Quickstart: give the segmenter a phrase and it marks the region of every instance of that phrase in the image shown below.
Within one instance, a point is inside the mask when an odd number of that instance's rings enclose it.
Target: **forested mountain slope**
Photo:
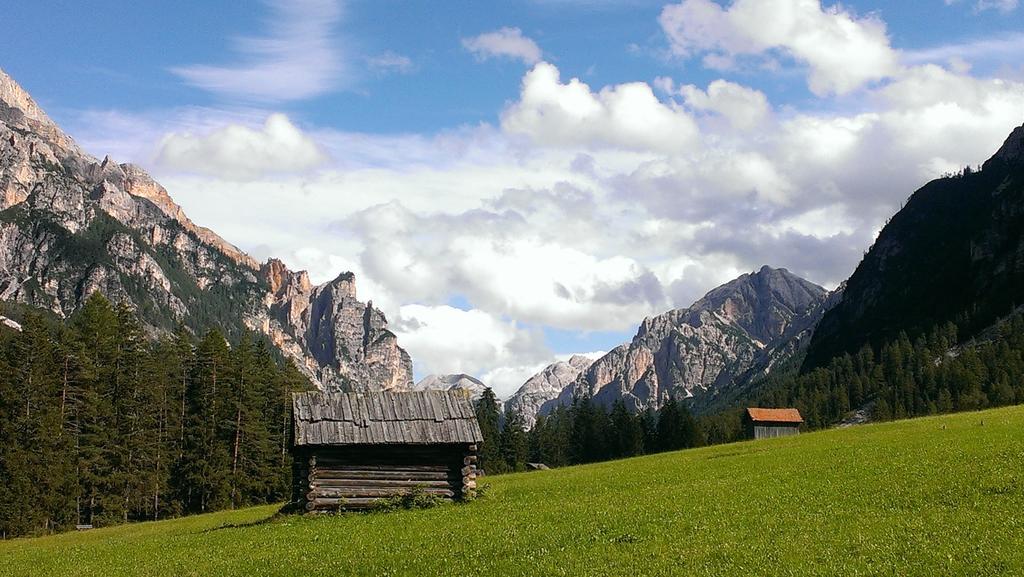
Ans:
[[[824,366],[833,358],[846,353],[855,353],[865,344],[878,348],[896,339],[902,332],[912,339],[948,322],[956,324],[960,341],[970,338],[1024,302],[1024,126],[1016,128],[995,155],[978,171],[965,170],[962,174],[934,180],[918,190],[882,230],[876,241],[848,281],[841,301],[824,315],[811,340],[803,370]]]
[[[197,335],[217,325],[234,341],[247,329],[266,334],[320,387],[331,388],[402,389],[412,385],[411,358],[400,348],[381,311],[357,300],[354,275],[345,272],[329,283],[314,287],[305,272],[292,272],[275,258],[262,265],[208,229],[195,225],[162,187],[138,166],[93,158],[57,127],[20,86],[0,69],[0,300],[19,302],[46,309],[64,319],[80,308],[91,293],[99,291],[115,302],[131,302],[149,334],[166,334],[180,323]]]

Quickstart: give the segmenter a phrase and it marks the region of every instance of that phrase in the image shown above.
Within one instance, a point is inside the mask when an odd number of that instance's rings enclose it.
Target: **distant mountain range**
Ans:
[[[825,311],[836,299],[830,292],[785,270],[765,266],[758,271],[746,274],[713,290],[689,307],[670,311],[644,320],[630,343],[618,346],[596,361],[581,357],[574,363],[556,363],[526,382],[508,401],[508,406],[523,413],[529,423],[538,414],[546,414],[559,405],[569,405],[575,397],[587,395],[605,407],[620,399],[632,410],[658,407],[670,397],[704,401],[743,384],[800,349]]]
[[[412,385],[412,365],[380,311],[357,300],[353,274],[346,272],[327,284],[312,286],[306,273],[291,271],[275,258],[262,265],[208,229],[195,225],[159,184],[137,166],[93,158],[78,147],[13,79],[0,69],[0,300],[18,302],[48,310],[60,317],[70,316],[93,291],[100,291],[113,300],[132,303],[152,334],[170,331],[180,323],[197,333],[216,325],[234,337],[246,329],[265,334],[320,387],[343,389],[404,389]]]

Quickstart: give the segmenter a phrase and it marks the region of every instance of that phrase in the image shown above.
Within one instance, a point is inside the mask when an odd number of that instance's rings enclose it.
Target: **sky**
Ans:
[[[117,3],[38,0],[5,6],[0,64],[91,154],[141,165],[155,176],[192,218],[261,260],[273,256],[325,283],[345,271],[356,272],[359,297],[382,309],[413,360],[417,379],[431,373],[469,372],[507,396],[540,367],[575,353],[599,353],[629,340],[644,317],[691,304],[711,288],[765,265],[784,267],[831,290],[849,276],[885,222],[924,182],[986,160],[1024,118],[1024,11],[1017,0],[852,1],[839,4],[809,0],[524,0],[516,2],[291,0]]]

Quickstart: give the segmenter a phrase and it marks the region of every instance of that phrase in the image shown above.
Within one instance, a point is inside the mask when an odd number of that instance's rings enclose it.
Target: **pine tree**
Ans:
[[[593,402],[588,394],[575,400],[570,411],[572,426],[570,436],[570,458],[572,463],[587,463],[607,459],[606,434],[607,423],[608,417],[603,408]]]
[[[1,504],[5,517],[0,525],[5,533],[21,534],[33,532],[47,532],[64,528],[75,519],[73,501],[76,490],[71,455],[70,435],[65,434],[60,413],[60,386],[54,346],[47,327],[39,314],[28,314],[20,332],[9,344],[3,380],[5,384],[0,390],[0,429],[4,438],[0,452],[0,472],[4,473],[5,492]]]
[[[512,471],[521,471],[525,469],[529,450],[527,437],[524,427],[524,421],[520,413],[511,410],[506,412],[506,417],[499,438],[499,444],[502,460],[506,469]]]
[[[613,458],[621,458],[637,455],[643,453],[643,432],[641,428],[640,419],[631,414],[620,398],[614,402],[609,418],[608,439],[608,457]]]
[[[197,370],[186,394],[187,402],[184,446],[180,467],[182,499],[186,510],[202,512],[222,508],[230,502],[230,456],[219,425],[224,421],[225,403],[223,398],[229,390],[227,380],[229,357],[226,341],[220,332],[214,328],[205,335],[197,350]]]
[[[499,422],[500,416],[495,395],[488,386],[483,393],[475,408],[477,418],[483,437],[483,442],[479,450],[479,467],[487,473],[492,474],[504,472],[505,468],[501,453],[499,437]]]
[[[273,466],[275,453],[269,427],[265,419],[267,390],[273,386],[273,375],[263,372],[258,363],[255,348],[249,335],[245,333],[231,353],[232,375],[230,381],[231,391],[228,402],[235,417],[225,421],[227,433],[231,441],[231,499],[233,507],[249,503],[264,503],[273,493]]]
[[[113,375],[112,401],[116,436],[112,482],[119,487],[121,502],[117,507],[124,522],[132,518],[154,518],[150,496],[156,483],[154,476],[154,463],[159,450],[159,440],[157,432],[158,410],[148,348],[141,326],[134,312],[122,304],[117,309],[117,334],[116,343],[117,355]]]
[[[117,341],[118,319],[113,307],[99,292],[90,295],[83,307],[72,320],[72,329],[85,354],[82,365],[81,394],[76,418],[79,431],[77,442],[79,495],[78,516],[79,522],[98,526],[121,521],[123,516],[119,514],[121,504],[119,487],[115,486],[114,471],[118,440],[113,401],[114,397],[113,385],[118,353]]]
[[[657,426],[658,421],[656,413],[652,407],[647,407],[642,414],[640,420],[642,435],[643,452],[646,454],[651,454],[655,453],[659,450]]]

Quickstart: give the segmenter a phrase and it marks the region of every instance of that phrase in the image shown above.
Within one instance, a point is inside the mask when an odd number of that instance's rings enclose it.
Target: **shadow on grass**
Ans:
[[[292,504],[286,504],[277,511],[268,517],[246,522],[224,524],[199,531],[203,534],[226,529],[234,529],[251,527],[269,524],[281,520],[301,511]]]

